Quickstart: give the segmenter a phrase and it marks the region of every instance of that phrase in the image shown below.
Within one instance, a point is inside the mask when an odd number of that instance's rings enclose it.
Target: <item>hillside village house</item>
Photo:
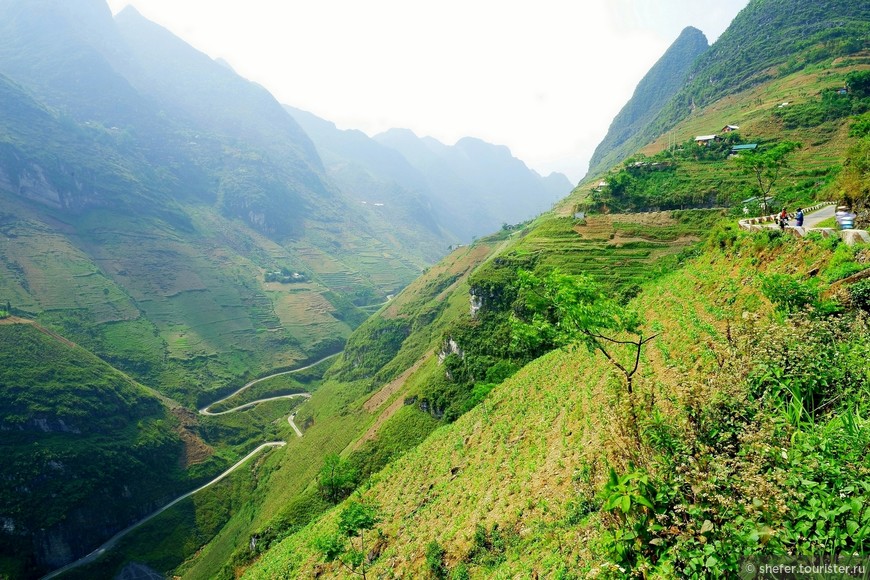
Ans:
[[[727,133],[739,130],[739,126],[735,125],[731,125],[729,124],[722,128],[721,132],[723,133]]]
[[[695,137],[695,143],[700,146],[707,146],[710,142],[714,141],[718,141],[720,139],[716,133],[711,135],[707,135],[699,136]]]
[[[743,151],[753,151],[757,149],[758,145],[756,142],[751,144],[746,144],[736,145],[731,148],[731,154],[737,154]]]

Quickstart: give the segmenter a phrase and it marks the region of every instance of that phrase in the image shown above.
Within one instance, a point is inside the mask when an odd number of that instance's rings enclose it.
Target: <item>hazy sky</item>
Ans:
[[[604,136],[611,120],[630,97],[637,83],[687,25],[701,29],[712,43],[749,0],[366,0],[108,0],[115,14],[128,4],[208,55],[226,60],[240,75],[266,86],[280,102],[307,110],[344,128],[360,129],[372,136],[391,127],[410,128],[420,136],[429,135],[449,145],[466,135],[509,146],[514,155],[542,174],[559,169],[575,181],[584,175],[594,148]]]

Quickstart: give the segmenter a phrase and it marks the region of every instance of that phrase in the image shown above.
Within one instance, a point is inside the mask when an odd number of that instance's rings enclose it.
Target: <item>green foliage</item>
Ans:
[[[444,561],[445,550],[437,541],[433,540],[427,544],[425,555],[427,567],[432,577],[438,579],[443,579],[448,577],[448,569]]]
[[[822,93],[820,98],[808,100],[802,103],[795,103],[785,107],[779,107],[773,110],[774,117],[780,119],[786,129],[794,129],[816,127],[826,122],[835,121],[846,117],[856,112],[861,112],[861,107],[865,110],[870,103],[857,102],[848,94],[840,94],[835,90],[827,90]]]
[[[818,281],[814,279],[804,279],[800,277],[783,274],[773,273],[760,278],[761,282],[761,289],[764,295],[780,309],[785,312],[792,313],[818,304],[820,293]]]
[[[641,471],[632,471],[619,477],[612,468],[602,493],[602,510],[611,514],[619,524],[606,534],[603,541],[604,546],[616,563],[630,570],[645,561],[655,561],[658,541],[654,539],[652,532],[655,528],[656,502],[656,491],[651,484],[649,476]]]
[[[345,381],[349,381],[361,378],[371,377],[387,363],[397,355],[405,339],[409,336],[411,329],[407,320],[399,318],[391,319],[380,317],[373,317],[366,321],[359,331],[350,338],[338,363],[328,374]]]
[[[380,520],[377,509],[372,505],[352,500],[339,512],[337,529],[335,533],[315,538],[314,547],[323,554],[324,558],[329,562],[337,561],[348,570],[365,578],[366,574],[366,567],[370,562],[365,540],[366,532],[372,531]]]
[[[590,278],[583,276],[571,277],[553,269],[544,279],[523,271],[519,272],[518,286],[521,290],[524,305],[516,310],[512,321],[515,341],[535,349],[545,345],[559,346],[584,344],[590,352],[598,351],[616,368],[622,373],[629,396],[633,395],[633,378],[639,367],[642,349],[655,335],[644,338],[639,315],[635,311],[604,295],[599,286]],[[636,430],[636,418],[632,400],[632,427]],[[627,333],[632,338],[622,338]]]
[[[348,461],[352,463],[361,481],[379,471],[391,461],[413,448],[421,442],[439,425],[439,421],[429,414],[423,411],[416,405],[406,405],[379,429],[377,438],[367,441],[349,456]]]
[[[516,277],[517,268],[533,264],[535,260],[522,256],[509,254],[497,258],[477,269],[469,278],[470,292],[481,306],[474,316],[466,315],[456,317],[443,331],[441,351],[444,356],[444,374],[427,384],[420,394],[422,404],[435,416],[450,422],[482,401],[493,385],[500,383],[527,362],[546,351],[538,349],[517,348],[511,341],[509,313],[517,299]],[[457,345],[460,352],[456,353],[451,345]]]
[[[592,192],[589,208],[594,211],[625,212],[677,210],[708,207],[729,202],[729,196],[714,187],[699,188],[697,183],[687,181],[682,161],[675,159],[669,153],[664,153],[644,162],[628,162],[618,171],[607,176],[607,186],[601,191],[596,190]],[[711,147],[699,147],[693,143],[686,144],[685,150],[694,152],[696,158],[724,160],[731,145],[723,141],[720,145],[711,145]],[[721,144],[722,150],[717,149]]]
[[[839,177],[839,184],[842,189],[844,201],[850,204],[853,208],[864,212],[864,217],[859,216],[859,220],[867,220],[866,213],[870,205],[870,118],[865,117],[861,119],[852,127],[852,134],[857,137],[861,135],[856,142],[852,143],[847,151],[843,169]]]
[[[708,246],[724,250],[730,248],[734,245],[741,233],[739,226],[732,222],[723,222],[715,227],[711,233],[707,242]]]
[[[838,244],[834,249],[833,255],[829,261],[824,271],[824,277],[827,282],[831,283],[848,277],[867,268],[867,265],[857,261],[857,254],[855,246],[850,246],[846,244]]]
[[[846,86],[852,96],[859,99],[870,98],[870,71],[864,70],[862,71],[855,71],[851,72],[846,75]]]
[[[852,302],[855,306],[865,311],[870,311],[870,280],[865,279],[857,282],[849,286],[849,295]]]
[[[342,458],[337,453],[331,453],[326,456],[317,477],[318,485],[324,498],[335,504],[348,495],[358,486],[359,473],[352,463]]]
[[[23,535],[13,535],[0,531],[0,555],[33,566],[33,532],[44,529],[79,549],[92,548],[105,539],[105,529],[121,529],[168,495],[192,485],[177,464],[182,445],[176,430],[177,424],[155,396],[96,357],[52,337],[30,324],[0,325],[0,430],[4,433],[0,446],[4,461],[4,477],[0,479],[0,505],[4,505],[4,514]],[[84,523],[71,530],[65,522],[74,516]]]
[[[855,118],[854,122],[850,125],[849,136],[855,138],[862,138],[870,136],[870,113],[867,113]]]
[[[736,159],[736,163],[742,172],[754,178],[757,189],[758,197],[764,200],[768,198],[772,189],[784,171],[789,165],[789,156],[801,146],[798,142],[784,141],[773,146],[772,148],[760,151],[741,153]],[[765,206],[762,211],[767,213],[766,201],[763,201]]]
[[[497,523],[488,529],[482,524],[478,523],[472,538],[472,545],[464,561],[489,569],[494,568],[504,561],[506,551],[509,545],[517,539],[514,531],[502,531]]]
[[[554,269],[547,276],[542,278],[526,271],[519,272],[517,285],[521,289],[524,304],[513,319],[514,339],[521,345],[536,349],[543,345],[562,346],[580,342],[592,351],[600,348],[601,332],[635,332],[639,325],[639,318],[637,314],[605,296],[598,285],[591,278],[584,276],[568,276]]]
[[[789,319],[792,334],[771,336],[771,340],[758,346],[754,370],[748,379],[751,391],[755,396],[768,398],[773,406],[780,410],[789,423],[799,427],[804,420],[813,423],[819,418],[819,413],[830,405],[843,393],[851,393],[860,386],[862,380],[857,369],[851,366],[849,352],[852,347],[843,348],[842,340],[845,329],[842,321],[835,320],[813,319],[805,315],[796,315]]]
[[[339,516],[338,528],[339,532],[350,538],[358,537],[366,531],[371,530],[380,520],[380,519],[374,506],[356,501],[350,501],[346,507],[341,512]]]

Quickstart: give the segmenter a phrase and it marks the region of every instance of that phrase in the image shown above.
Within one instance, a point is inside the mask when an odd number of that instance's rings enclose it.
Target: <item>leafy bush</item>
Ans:
[[[825,122],[843,118],[852,114],[853,102],[849,95],[840,95],[836,91],[830,90],[824,92],[819,99],[812,99],[805,102],[775,109],[773,115],[781,120],[785,128],[791,129],[815,127]]]
[[[427,544],[425,556],[427,567],[433,578],[442,579],[447,577],[448,570],[444,562],[445,549],[436,541],[434,540]]]
[[[870,311],[870,279],[865,279],[853,284],[849,288],[849,293],[852,303],[857,307],[866,311]]]
[[[505,561],[505,553],[509,543],[515,538],[515,532],[503,533],[496,522],[489,530],[481,524],[477,524],[472,540],[472,546],[465,560],[487,568],[493,568]]]
[[[795,276],[774,273],[761,277],[761,291],[777,308],[787,313],[792,313],[817,304],[819,300],[820,291],[816,280],[805,280]]]

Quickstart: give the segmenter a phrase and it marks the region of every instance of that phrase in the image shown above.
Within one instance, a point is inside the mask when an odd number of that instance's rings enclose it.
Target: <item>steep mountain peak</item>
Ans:
[[[642,144],[635,139],[642,131],[685,84],[688,73],[696,59],[709,48],[708,42],[702,31],[690,26],[685,28],[663,55],[641,80],[638,84],[632,97],[613,120],[607,134],[595,151],[590,162],[589,175],[594,174],[625,157]]]
[[[509,148],[504,145],[496,145],[474,137],[463,137],[454,145],[457,149],[471,153],[500,157],[505,159],[514,158]]]
[[[248,139],[263,147],[283,152],[294,150],[308,165],[317,170],[323,169],[314,146],[299,126],[266,89],[237,75],[231,68],[220,63],[186,43],[168,30],[144,17],[134,9],[125,9],[115,17],[118,29],[133,56],[124,73],[141,92],[159,101],[164,108],[171,108],[202,126],[217,129],[234,138]]]

